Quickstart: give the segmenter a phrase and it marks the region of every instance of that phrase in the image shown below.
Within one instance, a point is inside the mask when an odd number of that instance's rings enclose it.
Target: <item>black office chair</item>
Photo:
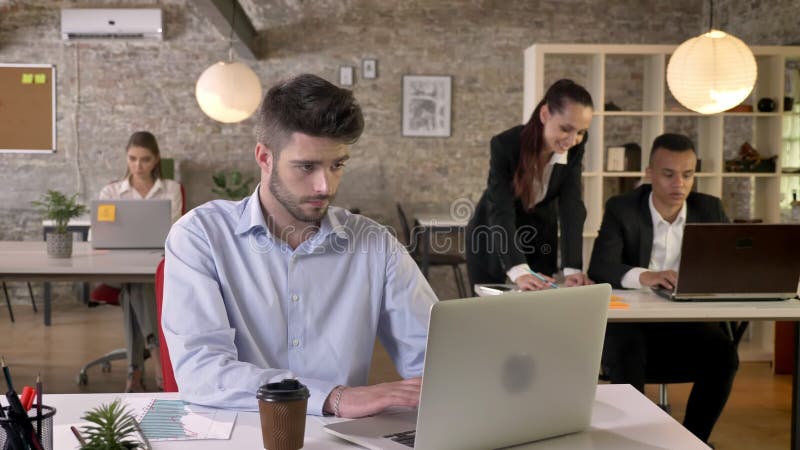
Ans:
[[[669,414],[671,413],[671,406],[668,397],[668,384],[681,383],[688,383],[694,381],[687,378],[679,379],[674,378],[667,380],[662,379],[654,380],[645,380],[649,384],[659,384],[659,399],[657,405],[663,410]],[[738,322],[732,321],[727,322],[720,322],[720,325],[737,348],[749,324],[747,321]],[[609,377],[605,374],[605,370],[601,366],[601,370],[599,378],[604,381],[609,381]]]
[[[15,319],[10,301],[10,297],[8,291],[6,283],[3,280],[2,285],[10,317],[12,323],[15,322]],[[38,311],[30,282],[26,282],[29,292],[30,297],[34,312],[38,314]]]
[[[428,262],[431,267],[438,266],[451,266],[457,286],[459,298],[463,298],[467,297],[467,291],[464,282],[464,278],[459,265],[466,263],[465,256],[458,254],[435,253],[430,252],[428,256]],[[422,263],[422,256],[418,245],[416,245],[418,234],[417,229],[412,233],[407,217],[400,203],[397,203],[396,206],[402,230],[402,235],[398,236],[401,242],[408,250],[412,257],[418,265]]]

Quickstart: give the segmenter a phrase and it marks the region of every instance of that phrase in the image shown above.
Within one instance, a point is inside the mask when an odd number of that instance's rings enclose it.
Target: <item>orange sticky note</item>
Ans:
[[[115,222],[115,204],[99,204],[97,210],[97,222]]]
[[[625,309],[629,308],[629,304],[623,301],[623,297],[615,295],[611,295],[610,297],[610,301],[609,308],[612,309]]]

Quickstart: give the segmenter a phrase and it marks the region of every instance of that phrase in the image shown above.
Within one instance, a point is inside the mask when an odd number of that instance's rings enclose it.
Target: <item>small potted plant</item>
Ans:
[[[215,187],[211,189],[214,193],[230,200],[240,200],[251,193],[250,185],[254,180],[253,176],[245,179],[239,171],[235,169],[230,169],[217,172],[212,177]]]
[[[59,191],[53,190],[48,190],[47,194],[43,195],[40,200],[31,202],[41,213],[44,219],[54,220],[55,224],[55,231],[46,234],[47,250],[48,257],[61,258],[69,258],[72,254],[72,234],[67,232],[67,226],[70,219],[81,216],[87,211],[86,206],[76,201],[77,193],[69,198]]]
[[[133,439],[137,434],[141,434],[141,430],[135,420],[118,399],[109,404],[102,405],[87,412],[82,418],[92,424],[81,427],[81,450],[128,450],[142,448],[148,448]]]

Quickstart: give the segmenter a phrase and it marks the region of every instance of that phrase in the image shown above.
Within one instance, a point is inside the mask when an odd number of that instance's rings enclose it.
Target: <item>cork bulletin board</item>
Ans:
[[[56,135],[55,118],[56,110],[55,79],[56,75],[55,66],[51,65],[23,64],[0,64],[0,152],[27,153],[51,153],[56,151]]]

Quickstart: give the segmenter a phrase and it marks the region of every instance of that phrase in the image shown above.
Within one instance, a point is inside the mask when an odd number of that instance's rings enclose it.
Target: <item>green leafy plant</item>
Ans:
[[[128,450],[140,448],[140,444],[128,439],[137,432],[138,428],[134,418],[117,399],[106,405],[102,405],[87,412],[81,419],[91,422],[93,425],[82,426],[83,433],[86,438],[86,444],[81,447],[82,450]]]
[[[40,200],[31,202],[41,213],[45,219],[53,220],[56,224],[55,231],[62,234],[67,232],[67,226],[70,219],[80,216],[87,211],[86,206],[76,201],[77,194],[68,197],[59,191],[55,190],[48,190],[47,194],[42,195]]]
[[[250,184],[254,181],[253,177],[244,178],[242,174],[237,169],[221,170],[212,176],[215,187],[211,190],[216,194],[228,199],[234,200],[238,200],[250,194]]]

